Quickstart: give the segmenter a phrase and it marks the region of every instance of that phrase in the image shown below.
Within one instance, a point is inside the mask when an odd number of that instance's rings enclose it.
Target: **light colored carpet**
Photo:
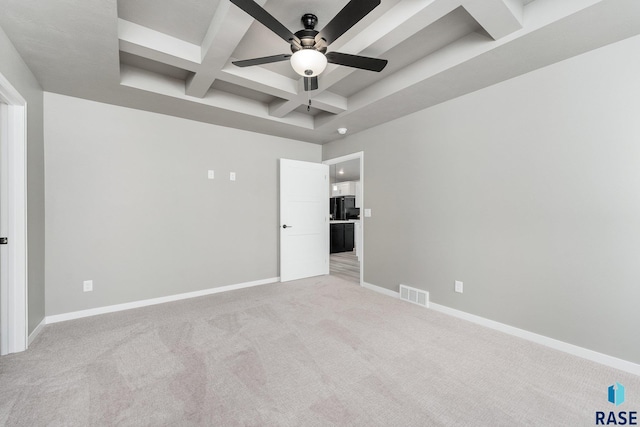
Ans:
[[[189,426],[317,426],[338,425],[361,426],[587,426],[595,424],[595,412],[616,409],[607,400],[607,387],[617,381],[627,386],[626,410],[640,409],[640,378],[376,293],[333,277],[327,276],[282,284],[274,284],[47,326],[27,352],[0,358],[0,424],[14,426],[110,425]]]

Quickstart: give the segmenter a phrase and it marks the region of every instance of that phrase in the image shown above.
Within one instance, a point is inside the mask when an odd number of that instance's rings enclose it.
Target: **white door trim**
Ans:
[[[361,199],[361,218],[360,222],[361,242],[362,244],[360,248],[361,259],[360,264],[360,285],[364,287],[364,240],[365,242],[364,223],[365,223],[363,214],[364,210],[365,202],[364,167],[364,152],[360,151],[355,153],[323,161],[322,163],[330,166],[339,163],[360,158],[360,177]]]
[[[28,344],[27,297],[27,204],[26,171],[27,117],[26,112],[27,102],[0,72],[0,101],[6,105],[3,109],[3,122],[1,138],[5,144],[6,154],[2,160],[2,170],[6,194],[3,212],[6,216],[7,234],[10,243],[1,249],[6,253],[6,273],[2,273],[3,278],[0,282],[0,335],[0,355],[18,352],[26,350]]]

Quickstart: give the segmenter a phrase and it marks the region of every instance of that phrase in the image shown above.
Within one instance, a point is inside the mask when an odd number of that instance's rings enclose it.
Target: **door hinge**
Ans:
[[[8,238],[6,237],[0,237],[0,244],[5,245],[3,244],[8,244]]]

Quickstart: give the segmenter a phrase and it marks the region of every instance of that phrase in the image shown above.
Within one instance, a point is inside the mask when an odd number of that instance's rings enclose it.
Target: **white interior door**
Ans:
[[[8,244],[0,246],[0,355],[24,351],[28,346],[27,329],[27,244],[26,211],[26,102],[1,73],[0,75],[0,204],[1,216],[0,221],[1,237],[8,237]]]
[[[7,127],[8,107],[0,98],[0,237],[7,236],[8,227],[7,220],[7,168],[8,170],[7,157],[8,153],[7,146]],[[8,275],[8,252],[5,248],[5,245],[0,245],[0,355],[4,355],[8,353],[9,342],[8,339],[8,297],[7,293]]]
[[[321,164],[284,159],[280,159],[280,277],[282,282],[321,275],[329,274],[329,183],[328,178],[329,166]]]

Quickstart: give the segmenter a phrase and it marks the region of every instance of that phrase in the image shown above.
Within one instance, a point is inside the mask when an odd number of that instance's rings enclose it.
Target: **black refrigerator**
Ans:
[[[330,212],[333,220],[339,220],[356,219],[358,216],[358,209],[355,208],[355,196],[341,196],[337,197],[330,197]]]

